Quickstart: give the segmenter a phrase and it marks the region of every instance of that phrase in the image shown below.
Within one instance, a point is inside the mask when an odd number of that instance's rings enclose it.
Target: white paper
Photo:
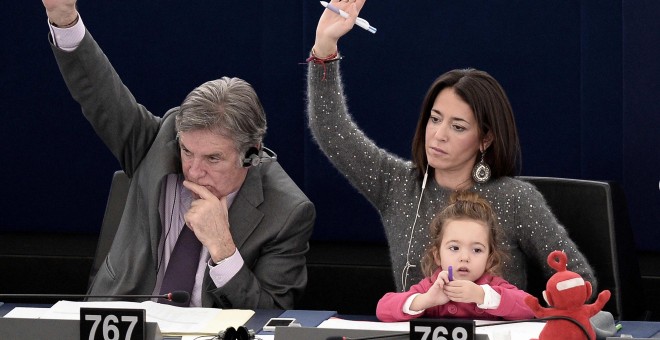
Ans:
[[[406,332],[410,330],[409,322],[378,322],[362,321],[346,320],[338,318],[331,318],[319,324],[318,328],[348,329],[367,330],[376,330],[397,331]]]
[[[476,327],[476,334],[487,334],[491,340],[527,340],[538,337],[545,324],[541,322],[520,322],[520,323],[486,326]],[[392,331],[399,331],[406,332],[410,330],[410,326],[409,322],[380,322],[360,321],[346,320],[338,318],[331,318],[321,323],[318,327],[321,328],[347,329],[377,330]],[[475,325],[484,325],[498,322],[476,320]]]
[[[80,308],[144,309],[146,313],[146,322],[156,322],[162,334],[178,334],[183,335],[188,334],[215,335],[221,330],[231,327],[236,328],[245,324],[253,315],[255,311],[247,310],[225,309],[194,307],[180,307],[157,303],[152,301],[136,302],[111,301],[93,302],[83,302],[59,301],[50,308],[16,308],[6,315],[6,317],[77,320],[80,316]]]
[[[499,325],[485,326],[476,328],[476,333],[481,334],[488,334],[491,340],[528,340],[532,338],[538,338],[541,331],[546,323],[542,322],[520,322],[518,323],[505,324]],[[476,325],[481,325],[493,323],[497,323],[497,321],[480,321],[476,321]]]
[[[4,316],[6,318],[26,318],[30,319],[39,318],[48,311],[48,308],[24,307],[15,307]]]

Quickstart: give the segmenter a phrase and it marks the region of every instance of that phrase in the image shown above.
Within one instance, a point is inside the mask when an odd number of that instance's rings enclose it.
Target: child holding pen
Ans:
[[[528,294],[498,276],[503,253],[498,247],[498,226],[497,219],[489,203],[477,194],[472,192],[463,191],[452,194],[449,205],[438,214],[431,224],[431,243],[422,260],[422,268],[425,278],[406,292],[385,294],[378,303],[376,313],[379,320],[388,322],[397,321],[404,321],[420,317],[448,317],[481,319],[510,320],[534,318],[533,313],[523,301]]]

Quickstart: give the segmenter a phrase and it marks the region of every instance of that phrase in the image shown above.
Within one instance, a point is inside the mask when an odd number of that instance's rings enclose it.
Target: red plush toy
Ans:
[[[560,316],[570,317],[580,323],[589,332],[589,340],[595,340],[596,336],[589,319],[600,311],[610,298],[611,294],[609,290],[602,291],[595,302],[589,305],[584,305],[592,293],[592,287],[590,282],[584,280],[581,276],[574,272],[566,270],[567,260],[566,253],[559,251],[553,251],[547,258],[548,265],[557,271],[548,281],[542,295],[551,308],[543,308],[536,297],[529,295],[524,302],[529,306],[537,318]],[[587,340],[584,333],[578,326],[567,320],[548,320],[539,336],[539,340]]]

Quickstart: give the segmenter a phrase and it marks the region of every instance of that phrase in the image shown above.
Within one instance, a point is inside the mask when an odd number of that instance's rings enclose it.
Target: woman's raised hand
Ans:
[[[337,52],[337,43],[339,39],[353,28],[356,19],[366,0],[330,0],[330,4],[344,11],[349,14],[349,18],[345,19],[340,15],[326,8],[323,12],[318,23],[316,33],[316,40],[313,49],[315,55],[321,59]]]

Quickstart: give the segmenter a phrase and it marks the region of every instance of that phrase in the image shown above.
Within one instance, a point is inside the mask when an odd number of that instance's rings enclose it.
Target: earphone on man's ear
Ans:
[[[254,166],[258,165],[262,163],[271,162],[277,161],[277,156],[274,151],[262,146],[260,150],[255,147],[250,147],[246,153],[242,163],[243,167],[247,167]]]
[[[255,332],[252,330],[248,330],[245,326],[241,326],[236,329],[233,327],[229,327],[225,330],[219,332],[216,338],[219,340],[251,340],[255,339]]]

